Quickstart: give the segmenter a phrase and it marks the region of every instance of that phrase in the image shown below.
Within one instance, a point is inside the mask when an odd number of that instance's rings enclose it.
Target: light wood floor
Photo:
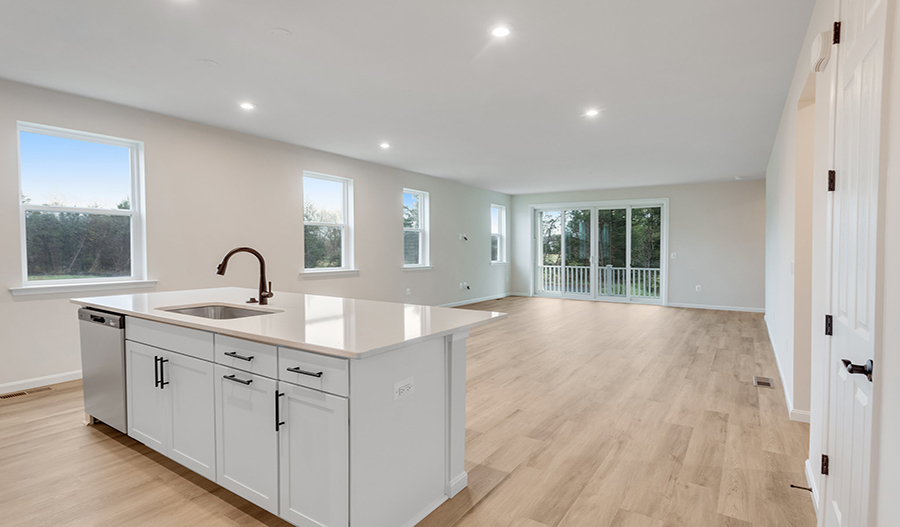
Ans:
[[[419,524],[428,527],[678,527],[815,526],[811,496],[788,485],[803,485],[808,426],[789,421],[781,389],[753,388],[753,374],[779,379],[761,315],[534,298],[508,298],[469,307],[507,311],[510,319],[473,331],[468,350],[467,466],[470,486]],[[80,382],[57,385],[53,391],[0,401],[0,524],[7,526],[223,526],[286,526],[290,525],[104,425],[82,427]]]

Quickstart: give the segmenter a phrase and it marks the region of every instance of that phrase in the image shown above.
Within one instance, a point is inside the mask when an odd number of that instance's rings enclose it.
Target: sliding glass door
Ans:
[[[535,213],[536,245],[535,278],[535,293],[541,296],[655,303],[664,303],[665,275],[663,252],[665,244],[665,203],[617,204],[599,204],[590,207],[537,209]]]

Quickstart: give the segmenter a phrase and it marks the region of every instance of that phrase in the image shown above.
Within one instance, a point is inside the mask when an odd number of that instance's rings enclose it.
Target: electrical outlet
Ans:
[[[414,392],[414,378],[410,376],[410,378],[399,381],[394,384],[393,395],[394,402],[395,401],[413,394]]]
[[[406,294],[408,297],[411,293],[411,289],[410,288],[406,288]]]
[[[697,292],[701,292],[702,290],[702,286],[700,285],[696,285],[695,290]]]
[[[460,290],[464,288],[462,287],[464,287],[462,282],[460,283],[459,284],[459,288]]]

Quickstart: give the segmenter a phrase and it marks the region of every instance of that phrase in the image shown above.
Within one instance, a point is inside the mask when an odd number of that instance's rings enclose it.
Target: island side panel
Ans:
[[[466,329],[455,332],[445,338],[445,356],[447,377],[446,381],[447,391],[446,399],[447,407],[446,411],[447,419],[447,450],[445,492],[448,497],[452,498],[467,486],[467,476],[464,457],[465,451],[466,377],[466,343],[470,332]]]
[[[440,337],[369,357],[350,360],[350,527],[411,527],[446,500],[447,422],[446,349],[445,338]],[[412,382],[412,389],[403,389],[399,398],[395,392]]]

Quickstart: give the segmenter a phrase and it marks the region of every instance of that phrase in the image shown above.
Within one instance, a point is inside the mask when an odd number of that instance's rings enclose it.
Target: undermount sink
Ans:
[[[219,320],[226,319],[234,319],[273,314],[280,311],[272,310],[255,309],[219,304],[205,305],[184,307],[162,308],[162,311]]]

